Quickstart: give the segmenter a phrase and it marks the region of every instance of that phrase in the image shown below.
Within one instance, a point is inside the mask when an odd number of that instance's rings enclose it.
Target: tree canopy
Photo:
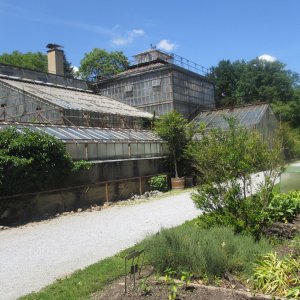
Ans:
[[[107,52],[106,50],[98,48],[94,48],[91,52],[85,54],[84,58],[80,61],[79,73],[81,77],[87,80],[93,81],[99,78],[103,78],[112,76],[123,71],[128,67],[129,63],[127,57],[123,53],[119,51],[111,52]]]
[[[185,157],[184,155],[184,151],[190,141],[191,141],[194,134],[194,124],[192,123],[188,124],[188,121],[179,113],[174,111],[164,115],[155,121],[153,130],[157,133],[157,135],[167,142],[174,169],[174,174],[177,179],[179,176],[179,172],[180,166],[178,165],[184,164]]]
[[[11,53],[3,53],[0,57],[0,63],[3,63],[23,68],[27,68],[33,70],[44,72],[48,72],[48,62],[47,55],[40,52],[32,52],[22,53],[16,50]],[[74,71],[71,63],[67,59],[64,53],[64,73],[66,77],[74,78]]]
[[[272,108],[281,120],[290,122],[293,126],[298,126],[300,121],[299,115],[300,111],[300,98],[299,75],[288,70],[284,64],[278,61],[270,62],[256,58],[247,62],[243,60],[239,60],[232,62],[229,60],[221,60],[217,66],[210,69],[209,78],[215,82],[216,86],[216,103],[218,107],[239,105],[244,104],[263,102],[268,102],[272,104]]]
[[[232,62],[229,60],[223,60],[219,62],[218,66],[211,68],[209,75],[210,78],[215,81],[216,87],[216,100],[218,106],[223,106],[256,102],[287,102],[293,100],[294,94],[294,89],[298,83],[298,76],[290,71],[285,69],[285,65],[278,61],[270,62],[256,58],[248,62],[243,60]]]
[[[3,63],[20,67],[25,68],[27,68],[38,71],[47,72],[47,55],[44,54],[40,52],[33,53],[33,52],[22,53],[16,50],[9,54],[10,53],[3,53],[0,57],[0,63]]]

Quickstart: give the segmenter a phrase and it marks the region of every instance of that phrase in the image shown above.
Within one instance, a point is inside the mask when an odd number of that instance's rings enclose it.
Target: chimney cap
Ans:
[[[58,44],[50,43],[46,45],[46,48],[51,49],[52,50],[53,49],[57,49],[62,48],[64,47]]]

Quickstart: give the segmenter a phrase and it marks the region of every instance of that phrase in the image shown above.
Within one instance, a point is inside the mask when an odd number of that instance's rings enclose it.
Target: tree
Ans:
[[[256,58],[246,63],[244,60],[232,62],[225,60],[220,61],[217,67],[210,68],[209,78],[215,81],[216,87],[216,101],[218,106],[224,106],[260,102],[278,102],[287,103],[293,99],[294,93],[294,89],[298,84],[299,79],[297,75],[285,69],[285,65],[278,61],[270,62]]]
[[[16,50],[9,54],[7,53],[3,53],[0,57],[0,63],[3,63],[20,67],[24,68],[28,68],[34,70],[43,72],[47,72],[47,55],[44,54],[40,52],[32,53],[34,52],[22,53]]]
[[[121,51],[109,52],[103,49],[95,48],[90,52],[85,54],[84,58],[80,61],[79,73],[81,77],[87,80],[93,81],[102,78],[109,77],[113,75],[117,74],[123,71],[128,67],[129,63],[127,58]]]
[[[153,130],[158,134],[158,136],[167,142],[173,164],[175,177],[178,178],[179,174],[178,170],[179,168],[178,164],[184,159],[184,151],[186,147],[191,140],[193,136],[193,132],[194,124],[188,124],[188,122],[179,112],[174,111],[164,115],[155,121]]]
[[[9,54],[4,52],[0,57],[0,63],[3,63],[23,68],[27,68],[33,70],[43,72],[48,72],[48,62],[47,55],[40,52],[32,52],[22,53],[16,50]],[[64,73],[66,77],[73,78],[75,77],[74,71],[71,63],[69,62],[64,54],[63,60],[64,66]]]
[[[74,68],[71,63],[71,62],[68,61],[66,56],[64,52],[63,58],[64,70],[64,76],[70,78],[75,78],[76,76],[74,69]]]
[[[191,157],[195,166],[201,174],[203,184],[198,187],[197,192],[192,197],[197,207],[207,214],[214,217],[220,225],[228,225],[233,226],[237,232],[246,231],[250,232],[258,239],[266,220],[264,214],[272,198],[272,192],[275,181],[279,174],[283,163],[281,145],[276,141],[271,141],[265,142],[260,134],[254,131],[249,131],[244,128],[240,127],[235,119],[229,119],[229,130],[225,131],[218,129],[213,130],[208,133],[203,125],[200,129],[198,139],[190,143],[186,151]],[[252,188],[252,183],[251,174],[259,171],[263,171],[265,178],[259,188],[259,192],[255,194]]]

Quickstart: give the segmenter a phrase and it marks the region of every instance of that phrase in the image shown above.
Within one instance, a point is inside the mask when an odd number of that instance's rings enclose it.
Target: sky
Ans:
[[[36,0],[0,0],[0,53],[10,53],[15,50],[23,52],[35,52],[39,51],[46,53],[46,44],[51,43],[56,43],[64,46],[64,50],[68,59],[74,66],[78,67],[82,58],[94,48],[102,48],[108,51],[122,51],[128,57],[149,49],[151,45],[169,52],[175,53],[208,68],[217,65],[220,60],[227,59],[233,61],[243,59],[247,61],[259,57],[269,60],[278,60],[286,65],[288,69],[300,73],[300,61],[299,57],[300,49],[300,0],[294,0],[178,0],[167,1],[163,0],[140,1],[134,0]]]

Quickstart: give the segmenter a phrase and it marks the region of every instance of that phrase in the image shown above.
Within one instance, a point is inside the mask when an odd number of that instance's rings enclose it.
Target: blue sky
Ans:
[[[248,60],[266,54],[286,64],[288,69],[300,73],[300,0],[227,0],[161,1],[112,0],[108,1],[94,0],[0,0],[0,32],[1,36],[0,53],[16,50],[23,52],[46,51],[45,45],[51,42],[63,45],[67,57],[73,65],[78,66],[85,53],[97,47],[112,51],[123,51],[128,57],[140,52],[149,49],[151,44],[158,45],[165,50],[173,52],[207,67],[216,66],[221,59],[229,59],[233,61],[239,59]]]

